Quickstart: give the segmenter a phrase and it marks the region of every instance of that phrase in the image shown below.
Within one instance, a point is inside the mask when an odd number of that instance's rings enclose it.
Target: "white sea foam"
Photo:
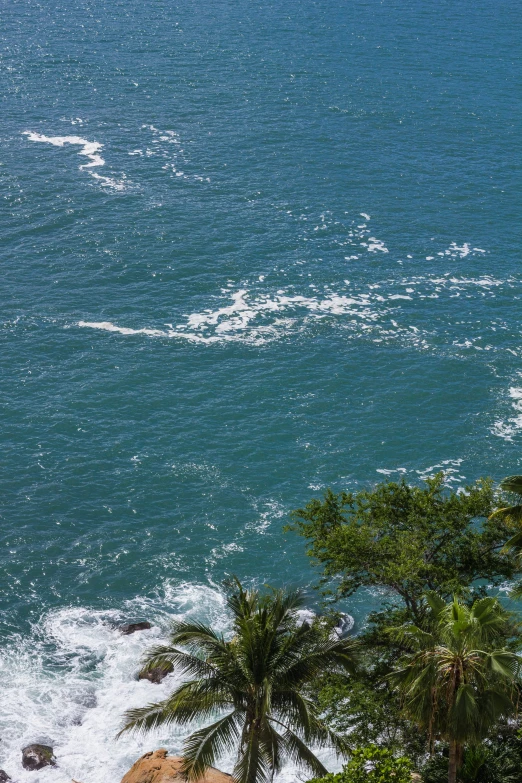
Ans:
[[[222,296],[231,297],[230,304],[185,315],[175,325],[130,327],[109,321],[80,321],[77,326],[128,335],[142,335],[151,337],[172,338],[205,344],[229,341],[244,341],[256,343],[265,343],[305,329],[311,322],[327,318],[339,320],[343,327],[361,335],[370,331],[376,340],[402,339],[423,349],[428,347],[426,330],[422,318],[419,324],[415,324],[415,315],[423,313],[421,302],[425,299],[450,299],[457,296],[469,298],[495,295],[495,290],[506,285],[513,288],[521,284],[515,279],[502,280],[492,276],[462,277],[445,273],[444,275],[405,277],[379,281],[363,287],[344,280],[345,290],[336,291],[325,285],[322,297],[317,292],[317,286],[310,282],[308,287],[313,293],[302,294],[280,288],[274,293],[244,288],[232,292],[233,281],[220,291]],[[492,346],[478,345],[457,333],[447,344],[459,348],[471,347],[482,350],[491,350]],[[408,321],[400,323],[402,310],[407,314]],[[496,328],[492,322],[489,328],[493,333]]]
[[[78,327],[84,327],[112,332],[116,332],[125,335],[129,335],[144,334],[150,336],[164,336],[169,334],[163,330],[142,328],[140,329],[135,329],[124,327],[119,327],[109,322],[89,322],[82,321],[78,322]]]
[[[245,529],[249,530],[253,530],[261,535],[265,534],[268,529],[274,520],[279,520],[287,514],[286,508],[276,501],[269,501],[262,504],[264,511],[259,511],[259,508],[255,503],[254,507],[259,515],[256,519],[249,522],[245,525]]]
[[[118,191],[122,191],[126,189],[127,185],[125,175],[119,180],[114,178],[103,176],[95,172],[90,172],[91,176],[95,179],[101,182],[103,185]]]
[[[387,477],[397,474],[403,476],[409,473],[417,476],[422,480],[433,477],[438,473],[443,473],[446,484],[463,482],[466,478],[461,472],[461,465],[464,459],[458,458],[456,459],[450,459],[442,460],[441,462],[423,469],[408,469],[403,467],[393,468],[382,468],[376,469],[376,472]]]
[[[235,341],[262,344],[304,331],[320,320],[346,330],[351,338],[371,339],[376,342],[400,341],[421,350],[482,351],[514,351],[510,346],[500,345],[494,334],[507,328],[499,319],[485,322],[481,330],[470,339],[460,310],[449,304],[452,299],[495,298],[501,290],[510,289],[512,298],[520,287],[520,280],[514,277],[503,279],[489,274],[467,276],[446,272],[433,275],[396,275],[370,282],[345,279],[329,285],[306,282],[300,292],[295,286],[266,290],[264,274],[235,291],[235,282],[228,279],[221,289],[220,298],[231,298],[221,305],[178,316],[175,323],[127,325],[112,321],[80,320],[77,326],[116,333],[125,336],[142,336],[174,339],[203,344]],[[431,305],[429,327],[423,299],[441,301],[441,317]],[[270,279],[282,271],[275,268]]]
[[[460,248],[454,241],[450,246],[449,249],[450,254],[457,254],[461,258],[465,258],[471,251],[468,243],[464,243]]]
[[[81,147],[78,154],[88,158],[89,162],[79,166],[80,170],[90,169],[103,166],[105,165],[105,160],[99,153],[104,145],[98,142],[87,140],[79,136],[47,136],[29,131],[22,133],[27,136],[30,141],[47,143],[57,147],[63,147],[67,144]],[[117,190],[121,190],[125,189],[125,178],[118,180],[100,175],[98,172],[89,171],[89,174],[104,185]]]
[[[485,254],[486,252],[483,248],[471,247],[469,243],[465,241],[460,247],[456,242],[452,242],[448,248],[444,252],[440,252],[436,255],[443,256],[447,256],[455,258],[466,258],[471,253],[478,253]]]
[[[522,430],[522,387],[514,386],[509,388],[509,396],[512,402],[512,408],[515,414],[504,419],[497,419],[491,428],[491,432],[495,435],[502,438],[507,441],[511,442]]]
[[[152,145],[156,145],[152,149],[147,148],[144,154],[142,149],[137,149],[127,154],[132,155],[144,155],[148,157],[157,156],[169,160],[161,167],[165,171],[169,171],[173,177],[185,180],[191,180],[199,182],[210,182],[210,178],[199,174],[191,174],[187,173],[179,167],[190,166],[190,161],[185,152],[182,146],[182,142],[178,133],[172,130],[161,130],[152,125],[145,124],[141,126],[143,130],[151,132],[153,136],[152,141]]]
[[[31,141],[48,143],[54,146],[61,147],[67,144],[75,145],[82,147],[78,154],[85,156],[91,161],[87,164],[80,165],[80,169],[95,167],[104,165],[105,161],[98,153],[102,149],[103,145],[97,142],[91,142],[78,136],[46,136],[42,134],[27,131],[22,135],[26,135]]]
[[[439,463],[420,470],[415,470],[415,472],[423,481],[434,476],[438,473],[443,473],[444,477],[445,483],[459,483],[465,480],[466,478],[461,472],[462,458],[455,459],[449,459],[443,460]]]
[[[125,710],[164,698],[180,680],[174,672],[159,685],[136,679],[142,653],[153,644],[165,642],[170,619],[196,619],[211,623],[216,630],[228,634],[230,627],[223,594],[212,586],[188,584],[174,586],[168,582],[158,595],[150,599],[140,598],[127,602],[118,610],[94,611],[87,608],[65,608],[49,612],[28,638],[17,636],[4,642],[0,651],[0,671],[2,675],[2,694],[0,764],[18,783],[70,783],[71,779],[87,783],[117,783],[137,758],[148,750],[164,746],[172,753],[180,753],[184,737],[196,727],[157,730],[145,736],[125,735],[119,740],[115,739]],[[21,747],[37,740],[53,745],[58,765],[35,772],[24,771],[21,765]],[[123,637],[112,625],[118,622],[145,618],[154,622],[154,629]],[[278,778],[280,783],[292,783],[298,773],[292,765],[287,765]],[[336,757],[326,752],[323,756],[329,768],[336,769]],[[229,756],[218,763],[225,770],[231,770],[232,760]]]
[[[382,241],[374,237],[369,237],[368,246],[367,245],[368,252],[374,252],[379,251],[384,253],[388,253],[389,251],[388,249]]]
[[[129,335],[137,335],[141,334],[153,337],[179,338],[195,342],[209,343],[223,341],[251,339],[257,342],[265,342],[280,336],[293,327],[296,319],[275,317],[269,323],[265,323],[266,319],[288,311],[307,317],[320,318],[327,316],[351,315],[368,322],[374,321],[379,315],[372,310],[369,294],[363,294],[352,296],[333,294],[323,299],[299,295],[288,295],[282,292],[272,297],[268,295],[251,298],[245,288],[232,294],[232,304],[215,310],[207,310],[187,316],[185,324],[178,325],[176,329],[139,328],[135,329],[116,325],[111,322],[79,321],[78,326]]]

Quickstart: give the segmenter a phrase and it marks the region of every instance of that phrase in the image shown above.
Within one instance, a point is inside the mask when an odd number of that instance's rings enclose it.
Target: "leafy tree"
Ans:
[[[513,497],[515,501],[514,504],[502,507],[493,512],[490,518],[499,517],[503,519],[507,524],[511,523],[518,528],[517,532],[506,542],[506,547],[513,549],[519,554],[522,550],[522,532],[520,528],[522,521],[522,475],[514,475],[504,478],[500,483],[499,488]]]
[[[425,755],[427,744],[426,735],[402,714],[400,697],[382,675],[381,670],[364,666],[366,656],[363,652],[363,664],[355,675],[349,678],[334,674],[320,678],[317,690],[317,703],[324,720],[336,732],[345,736],[352,747],[376,744],[396,752],[405,753],[411,758],[421,760]],[[370,665],[373,659],[369,658]]]
[[[380,747],[376,745],[371,745],[363,748],[356,749],[352,752],[350,761],[344,768],[342,772],[335,774],[329,774],[322,778],[315,780],[311,783],[411,783],[412,763],[407,757],[395,757],[389,749]]]
[[[293,511],[293,522],[286,528],[296,530],[309,541],[307,553],[323,570],[323,582],[337,598],[350,596],[363,586],[385,588],[388,594],[399,598],[417,623],[421,618],[423,593],[433,589],[449,598],[452,594],[476,588],[478,580],[487,580],[488,584],[496,585],[514,577],[520,568],[516,555],[501,549],[513,531],[502,515],[491,516],[494,500],[491,482],[487,480],[478,481],[461,493],[445,488],[443,475],[439,474],[420,487],[407,485],[404,481],[380,483],[372,489],[354,493],[326,491],[323,500],[313,499],[304,508]]]
[[[374,743],[397,752],[403,752],[411,758],[422,760],[427,748],[426,736],[402,714],[400,697],[387,678],[401,654],[408,649],[390,637],[389,627],[407,623],[411,618],[406,609],[389,607],[386,611],[370,614],[368,624],[357,637],[360,644],[359,665],[354,673],[349,677],[340,673],[328,673],[319,678],[315,691],[319,708],[325,720],[333,730],[347,737],[351,747],[363,747]]]
[[[464,744],[479,744],[497,721],[514,713],[518,694],[519,660],[517,655],[505,647],[513,628],[510,615],[502,608],[497,599],[490,597],[476,600],[470,608],[455,599],[447,605],[439,595],[431,593],[426,598],[430,611],[431,632],[410,623],[395,629],[394,634],[401,642],[410,646],[411,650],[390,677],[404,697],[404,713],[429,733],[430,739],[441,738],[449,743],[448,783],[455,783],[457,769],[462,764]]]
[[[313,702],[305,693],[307,687],[322,671],[352,671],[356,655],[356,643],[350,640],[331,639],[318,625],[298,624],[297,613],[304,602],[300,594],[277,591],[262,595],[257,591],[246,591],[237,581],[237,590],[227,599],[233,622],[233,637],[228,640],[207,626],[199,623],[175,622],[169,645],[153,648],[145,658],[146,669],[170,664],[192,678],[181,685],[164,701],[128,711],[124,730],[146,730],[174,723],[183,726],[196,719],[205,720],[217,717],[215,721],[190,735],[184,744],[184,771],[189,780],[196,780],[227,749],[237,753],[233,776],[238,783],[264,783],[271,780],[286,758],[303,765],[316,775],[325,775],[326,769],[310,749],[309,745],[332,746],[340,753],[346,752],[346,744],[320,718]]]

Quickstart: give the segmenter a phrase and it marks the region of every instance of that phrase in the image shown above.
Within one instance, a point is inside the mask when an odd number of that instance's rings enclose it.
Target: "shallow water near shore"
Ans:
[[[519,469],[522,422],[520,223],[520,66],[514,56],[522,33],[519,2],[332,2],[274,5],[216,0],[204,3],[11,2],[2,12],[4,92],[0,142],[4,208],[0,214],[3,305],[1,367],[2,410],[0,656],[5,701],[0,712],[0,764],[18,781],[116,783],[139,754],[160,745],[178,752],[183,738],[175,733],[114,741],[124,709],[166,694],[174,676],[158,686],[134,680],[142,650],[167,633],[169,616],[205,618],[227,631],[221,580],[235,573],[247,583],[301,586],[316,609],[315,574],[296,535],[281,531],[290,511],[326,489],[359,488],[387,477],[419,481],[441,469],[455,488],[486,474],[498,479]],[[31,774],[20,769],[20,748],[37,739],[54,745],[60,767]],[[359,627],[380,596],[356,595],[344,606]],[[111,622],[150,618],[155,629],[129,637],[119,636]],[[285,769],[280,781],[295,781],[295,770]]]

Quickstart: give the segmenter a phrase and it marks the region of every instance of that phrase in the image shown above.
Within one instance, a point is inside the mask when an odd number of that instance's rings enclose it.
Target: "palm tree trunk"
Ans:
[[[461,766],[463,765],[464,747],[463,745],[458,743],[457,746],[456,757],[457,755],[457,771],[460,770]]]
[[[456,783],[457,765],[458,749],[456,740],[450,740],[449,747],[449,754],[448,777],[448,783]]]

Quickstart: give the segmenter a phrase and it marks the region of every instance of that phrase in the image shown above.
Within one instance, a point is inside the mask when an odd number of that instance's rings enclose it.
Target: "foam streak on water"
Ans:
[[[514,278],[504,280],[488,275],[470,277],[448,273],[438,275],[399,276],[374,281],[370,284],[352,283],[346,279],[342,286],[333,282],[323,286],[323,296],[315,293],[320,286],[309,284],[315,295],[296,292],[297,285],[290,290],[280,289],[273,291],[260,288],[259,283],[250,289],[242,288],[235,292],[222,288],[221,297],[232,297],[232,304],[184,315],[177,324],[162,324],[163,328],[148,326],[132,327],[108,321],[80,320],[78,327],[117,333],[126,336],[141,335],[176,339],[203,344],[226,342],[266,343],[301,332],[311,325],[327,318],[358,337],[379,342],[396,340],[422,350],[439,350],[442,342],[448,351],[457,352],[470,349],[480,351],[513,349],[508,341],[505,327],[495,322],[484,324],[480,335],[476,335],[472,320],[462,318],[462,305],[453,303],[458,299],[479,300],[520,291],[520,281]],[[497,330],[502,334],[503,342],[499,344]],[[469,322],[472,326],[472,333],[465,328]],[[260,283],[266,285],[264,276],[260,276]],[[484,343],[484,334],[492,341]]]
[[[106,162],[99,153],[104,145],[98,142],[92,142],[81,137],[73,135],[65,136],[48,136],[29,131],[25,131],[23,135],[26,135],[30,141],[47,143],[57,147],[63,147],[67,144],[82,147],[77,154],[87,157],[90,162],[79,166],[79,170],[84,170],[104,166]],[[123,190],[125,187],[124,179],[119,181],[115,179],[101,175],[97,172],[89,171],[90,175],[104,185],[108,186],[116,190]]]

